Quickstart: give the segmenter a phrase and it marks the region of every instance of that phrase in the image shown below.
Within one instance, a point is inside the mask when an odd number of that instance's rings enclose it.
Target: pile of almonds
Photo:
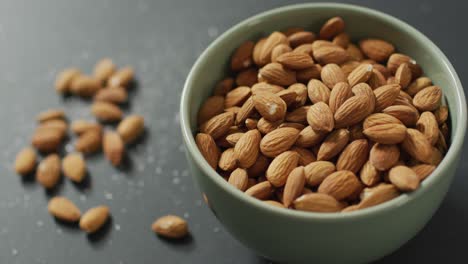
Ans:
[[[234,77],[227,77],[217,84],[213,93],[200,108],[198,114],[199,133],[195,137],[198,148],[210,166],[236,188],[273,206],[313,212],[345,212],[367,208],[395,198],[401,193],[415,191],[422,181],[432,173],[447,151],[449,135],[448,108],[441,104],[442,90],[433,84],[430,78],[424,77],[422,69],[410,56],[396,52],[394,45],[383,39],[366,38],[354,45],[345,30],[345,23],[341,17],[333,17],[324,23],[318,34],[299,28],[290,28],[282,32],[274,32],[256,42],[248,41],[239,46],[232,56],[230,64]]]
[[[73,182],[80,183],[85,179],[87,172],[87,167],[84,156],[102,150],[113,166],[119,166],[123,160],[125,153],[125,146],[134,142],[144,132],[144,118],[139,115],[130,115],[124,118],[119,105],[127,102],[128,97],[127,92],[130,83],[133,79],[133,69],[129,67],[118,69],[110,59],[103,59],[95,65],[93,76],[83,75],[81,71],[75,68],[66,69],[58,75],[55,84],[56,91],[61,94],[70,94],[85,97],[94,97],[91,111],[99,122],[104,123],[121,121],[115,130],[111,128],[105,130],[102,124],[93,121],[77,120],[72,122],[70,128],[77,137],[74,145],[75,151],[67,154],[61,159],[60,155],[62,143],[67,140],[69,127],[64,110],[58,109],[51,109],[41,113],[37,117],[38,125],[32,136],[31,144],[34,148],[28,146],[18,153],[15,163],[15,169],[18,174],[25,175],[35,173],[37,182],[47,189],[53,189],[60,180],[62,173]],[[106,205],[89,209],[82,217],[81,212],[71,201],[64,197],[55,197],[49,200],[48,210],[51,214],[62,221],[71,222],[79,222],[80,228],[89,233],[97,231],[107,220],[109,216],[109,209]],[[38,152],[45,155],[37,166]]]

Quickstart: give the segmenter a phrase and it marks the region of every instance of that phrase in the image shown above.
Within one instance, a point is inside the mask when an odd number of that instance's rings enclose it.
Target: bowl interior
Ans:
[[[423,182],[422,187],[436,181],[441,167],[449,165],[447,160],[453,160],[462,143],[466,127],[466,102],[460,82],[452,66],[443,53],[428,39],[421,33],[405,23],[390,16],[374,10],[350,5],[321,3],[323,4],[305,4],[289,6],[272,10],[250,18],[231,28],[212,43],[199,58],[193,67],[186,82],[181,102],[181,114],[182,130],[189,154],[195,156],[195,160],[205,164],[199,164],[208,176],[220,178],[219,184],[224,184],[226,189],[231,188],[204,161],[196,147],[193,136],[197,129],[196,120],[198,109],[206,98],[211,95],[216,83],[229,73],[228,68],[230,57],[235,48],[247,40],[256,40],[267,35],[273,31],[279,31],[292,26],[299,26],[317,33],[322,25],[329,17],[340,15],[345,21],[346,29],[354,41],[366,37],[374,37],[387,40],[395,45],[398,51],[409,55],[413,58],[422,66],[425,75],[430,77],[434,83],[443,89],[444,97],[449,107],[450,113],[452,145],[444,160],[430,177]],[[413,194],[400,196],[395,202],[403,202],[411,196],[417,194],[419,190]],[[361,212],[358,211],[344,215],[349,215]],[[383,204],[375,207],[386,206]],[[373,210],[372,207],[365,210]]]

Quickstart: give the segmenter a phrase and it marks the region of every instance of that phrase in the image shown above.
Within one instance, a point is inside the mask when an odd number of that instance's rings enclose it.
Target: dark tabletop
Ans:
[[[0,263],[116,263],[270,263],[256,255],[231,237],[205,206],[191,178],[184,156],[178,118],[179,100],[185,78],[197,57],[214,38],[238,22],[257,13],[295,1],[248,1],[212,0],[208,1],[94,0],[84,1],[43,0],[39,1],[0,1],[0,258]],[[132,93],[132,103],[125,109],[129,113],[140,113],[146,117],[148,134],[141,142],[129,150],[130,166],[123,170],[114,169],[100,154],[87,159],[91,178],[87,184],[76,186],[65,180],[54,193],[46,193],[41,186],[29,179],[23,180],[12,171],[12,163],[17,152],[29,142],[36,113],[51,107],[64,107],[70,119],[90,118],[89,102],[57,96],[53,89],[53,80],[58,71],[69,66],[77,66],[89,73],[97,59],[109,56],[119,65],[134,65],[139,83]],[[423,231],[399,250],[378,263],[417,263],[464,262],[468,240],[467,158],[468,148],[465,144],[461,163],[451,188],[441,207]],[[386,12],[407,22],[423,32],[439,46],[452,62],[463,82],[468,83],[468,38],[465,30],[468,20],[466,3],[445,1],[370,1],[349,1]],[[48,198],[56,194],[65,195],[83,209],[102,204],[110,205],[113,219],[104,230],[93,236],[87,236],[75,227],[57,223],[46,211]],[[161,240],[151,232],[150,225],[155,218],[168,213],[177,214],[189,220],[192,237],[179,243]]]

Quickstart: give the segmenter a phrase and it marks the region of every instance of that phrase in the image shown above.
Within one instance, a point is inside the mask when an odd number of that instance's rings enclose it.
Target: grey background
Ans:
[[[200,194],[193,184],[185,161],[178,120],[179,99],[185,78],[197,57],[214,38],[238,22],[261,11],[295,2],[291,1],[233,1],[225,0],[195,1],[152,1],[148,0],[128,1],[93,0],[85,1],[42,0],[38,1],[0,1],[0,249],[0,263],[244,263],[269,263],[241,245],[229,235],[202,202]],[[59,70],[69,66],[77,66],[89,73],[95,62],[105,56],[111,57],[120,65],[131,65],[135,67],[139,84],[132,94],[133,99],[126,111],[143,114],[148,122],[148,134],[141,143],[129,150],[131,165],[127,170],[115,170],[100,154],[89,158],[90,184],[76,187],[66,179],[54,193],[49,194],[31,180],[23,180],[12,171],[12,162],[17,152],[29,142],[36,113],[51,107],[64,107],[70,118],[90,118],[88,102],[57,96],[52,88],[54,77]],[[442,206],[422,232],[398,251],[378,263],[413,262],[423,263],[464,262],[468,241],[468,197],[466,193],[468,167],[466,160],[468,149],[465,144],[462,160],[453,184]],[[468,21],[466,14],[467,4],[461,1],[381,1],[348,1],[381,10],[408,22],[423,32],[441,48],[453,63],[464,83],[468,83],[468,38],[464,31]],[[47,200],[54,194],[66,195],[83,210],[102,203],[110,206],[113,218],[104,231],[89,237],[74,227],[56,223],[46,212]],[[188,218],[192,236],[179,244],[159,239],[150,231],[150,225],[155,218],[168,212]]]

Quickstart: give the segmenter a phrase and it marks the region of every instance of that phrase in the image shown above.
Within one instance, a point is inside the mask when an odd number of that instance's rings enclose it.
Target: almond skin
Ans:
[[[413,103],[416,108],[421,111],[432,111],[437,109],[440,104],[442,93],[441,89],[437,86],[430,86],[423,89],[416,94],[413,99]]]
[[[102,126],[99,124],[95,122],[92,122],[84,120],[75,120],[71,125],[71,130],[77,135],[81,135],[81,134],[90,130],[94,130],[98,132],[102,131]]]
[[[107,102],[101,102],[99,101],[92,104],[91,110],[92,114],[99,120],[103,122],[114,122],[119,121],[123,118],[123,113],[118,106],[115,105]]]
[[[111,59],[107,58],[104,58],[97,62],[94,68],[93,73],[94,77],[102,83],[108,80],[116,70],[116,66]]]
[[[286,113],[287,106],[285,102],[277,95],[272,93],[265,92],[263,93],[259,93],[252,96],[254,105],[256,110],[267,120],[274,122],[283,119]]]
[[[434,171],[436,167],[434,165],[424,164],[421,164],[413,166],[410,168],[415,172],[419,179],[419,181],[423,181],[426,178]]]
[[[349,84],[345,82],[340,82],[336,84],[335,85],[331,91],[329,99],[329,106],[332,113],[335,113],[338,108],[348,99],[353,95],[352,92],[351,88]]]
[[[289,45],[285,44],[279,44],[272,50],[271,57],[271,62],[278,62],[277,59],[279,56],[285,53],[291,52],[292,50],[292,49]]]
[[[226,139],[231,146],[235,146],[236,144],[243,135],[245,133],[239,132],[235,133],[233,133],[226,136]]]
[[[222,153],[218,162],[218,164],[219,168],[225,171],[231,171],[237,168],[237,161],[234,154],[234,149],[232,148],[228,148]]]
[[[317,160],[329,160],[340,153],[344,148],[347,144],[349,140],[349,131],[345,129],[339,129],[334,131],[326,137],[325,141],[321,144],[319,151],[317,155]]]
[[[361,139],[350,142],[345,148],[340,155],[337,161],[336,166],[337,170],[348,170],[354,172],[352,173],[357,173],[368,159],[369,147],[368,141],[364,139]]]
[[[398,84],[404,89],[408,86],[412,79],[412,74],[410,69],[407,63],[402,63],[397,69],[397,70],[395,74],[395,78]]]
[[[71,180],[78,183],[82,181],[86,175],[87,168],[86,167],[86,163],[81,154],[75,153],[71,153],[69,154],[63,158],[62,163],[62,168],[63,174]]]
[[[231,70],[236,71],[234,72],[246,69],[253,65],[253,60],[252,56],[255,43],[251,41],[246,41],[238,47],[231,57]]]
[[[81,153],[88,154],[93,153],[98,151],[101,149],[102,137],[102,133],[99,129],[99,131],[95,130],[90,130],[86,132],[82,133],[75,143],[75,149],[79,152],[83,152]]]
[[[393,53],[388,59],[387,63],[387,67],[389,71],[393,74],[395,74],[399,66],[404,63],[407,63],[412,73],[412,78],[417,78],[421,76],[422,74],[422,70],[420,66],[410,57],[406,55],[399,53]]]
[[[112,131],[108,131],[104,133],[103,140],[103,151],[107,159],[115,166],[116,166],[120,165],[123,159],[124,154],[125,150],[124,143],[122,139],[118,133]]]
[[[395,165],[399,161],[400,153],[399,148],[395,145],[388,145],[376,143],[371,149],[369,159],[371,163],[377,170],[384,171],[389,169]]]
[[[320,193],[308,193],[310,194],[305,194],[296,199],[293,204],[295,209],[303,211],[320,212],[339,212],[342,208],[341,204],[332,196],[326,194]]]
[[[45,122],[50,120],[59,119],[65,119],[65,114],[63,110],[59,109],[49,109],[49,110],[42,112],[37,115],[36,120],[40,123]]]
[[[117,127],[117,133],[118,133],[125,144],[128,144],[133,142],[143,134],[145,125],[144,123],[144,119],[142,116],[138,115],[130,115],[125,118],[121,121]]]
[[[322,68],[321,74],[321,78],[324,84],[331,89],[338,83],[341,82],[345,82],[346,78],[341,68],[336,64],[331,63],[326,65]]]
[[[397,166],[392,168],[389,172],[389,178],[390,182],[396,186],[399,190],[404,192],[408,191],[412,191],[416,190],[419,186],[419,179],[416,173],[411,169],[405,166]]]
[[[110,209],[106,206],[102,205],[90,209],[84,213],[79,222],[79,227],[88,234],[93,233],[97,231],[106,223],[108,219],[110,214]]]
[[[64,197],[57,196],[52,198],[51,198],[48,204],[48,209],[49,213],[58,219],[62,221],[69,222],[76,222],[80,219],[81,215],[81,212],[75,204],[68,199]]]
[[[62,133],[58,130],[53,128],[43,127],[38,127],[34,133],[31,142],[34,147],[41,152],[45,153],[54,152],[57,150],[62,141],[63,137]]]
[[[217,139],[226,134],[230,127],[234,125],[234,120],[235,114],[231,112],[227,112],[220,114],[213,117],[207,121],[200,127],[200,131],[207,134],[212,135],[213,139]]]
[[[437,143],[439,135],[439,129],[438,124],[436,118],[432,112],[423,112],[420,116],[420,117],[416,124],[416,128],[422,133],[424,134],[427,139],[433,146]]]
[[[262,117],[257,123],[257,127],[259,131],[263,134],[267,134],[278,128],[281,123],[282,125],[282,120],[275,121],[273,122],[269,121]]]
[[[247,170],[249,178],[250,177],[257,177],[261,175],[265,174],[266,171],[270,163],[270,160],[261,154],[259,154],[257,159],[255,163]]]
[[[366,82],[368,81],[371,75],[373,70],[373,66],[370,64],[361,64],[361,65],[354,69],[347,77],[349,85],[352,87],[359,83]]]
[[[218,82],[215,87],[214,90],[213,94],[215,95],[224,96],[233,88],[234,83],[234,79],[229,77]]]
[[[26,147],[19,152],[16,157],[14,166],[16,173],[20,174],[21,175],[26,175],[31,173],[35,170],[36,166],[37,158],[36,152],[32,148],[28,147]]]
[[[295,52],[288,52],[278,56],[275,61],[290,69],[295,70],[300,70],[305,69],[311,67],[314,63],[313,59],[308,54]]]
[[[172,239],[180,239],[188,235],[188,226],[187,222],[183,219],[177,216],[171,215],[167,215],[157,219],[152,225],[151,227],[154,232],[160,236]]]
[[[406,93],[410,95],[411,96],[413,96],[423,89],[432,85],[432,81],[430,78],[426,77],[420,77],[413,81],[406,90]]]
[[[386,41],[379,39],[365,39],[360,42],[359,45],[363,53],[368,57],[378,62],[380,62],[384,61],[389,58],[389,57],[395,50],[394,46],[390,43]]]
[[[310,107],[311,106],[303,106],[301,107],[300,107],[291,112],[288,112],[286,115],[285,120],[289,122],[291,122],[305,124],[307,123],[307,113]]]
[[[434,113],[435,117],[439,125],[440,125],[444,124],[447,120],[449,115],[448,111],[448,107],[443,105],[434,111]]]
[[[321,39],[330,39],[344,31],[345,25],[344,20],[340,17],[333,17],[326,21],[320,30],[319,35]]]
[[[335,124],[335,128],[341,128],[351,126],[358,123],[364,119],[368,115],[369,111],[369,98],[366,96],[360,95],[358,96],[354,96],[348,99],[338,108],[334,114]]]
[[[318,192],[321,193],[327,194],[334,197],[335,199],[340,200],[344,199],[350,196],[362,187],[356,175],[350,171],[343,170],[339,171],[333,173],[324,179],[318,188]]]
[[[292,150],[298,153],[299,157],[299,165],[304,166],[316,161],[316,159],[315,154],[304,148],[294,147],[290,150]]]
[[[247,189],[248,185],[248,176],[246,170],[239,168],[237,168],[231,173],[229,177],[228,182],[237,189],[244,191]]]
[[[224,102],[224,108],[229,108],[235,106],[240,106],[248,99],[251,94],[251,90],[249,87],[245,86],[239,86],[226,94]]]
[[[315,64],[309,68],[302,70],[296,72],[296,77],[298,82],[306,84],[306,83],[312,79],[315,79],[320,78],[320,75],[322,67],[318,64]]]
[[[238,73],[235,81],[238,86],[243,86],[250,87],[256,83],[258,82],[258,70],[255,68],[249,68]]]
[[[127,66],[118,70],[111,76],[110,77],[107,83],[109,87],[123,87],[128,88],[129,84],[133,81],[134,76],[134,72],[133,68]]]
[[[337,170],[336,169],[335,165],[331,162],[327,161],[315,161],[305,166],[304,170],[305,176],[307,183],[311,186],[318,186],[325,178]]]
[[[50,154],[44,159],[40,162],[37,168],[36,175],[36,180],[44,187],[48,189],[55,187],[59,180],[61,175],[60,172],[60,157],[56,154]]]
[[[362,209],[374,206],[385,202],[395,198],[400,195],[399,191],[398,190],[394,185],[390,184],[381,184],[377,186],[372,188],[368,191],[368,195],[359,203],[358,208],[358,209]]]
[[[91,97],[93,96],[102,88],[100,80],[94,77],[87,76],[83,75],[81,75],[75,78],[74,78],[71,84],[70,91],[74,94],[84,97]]]
[[[293,146],[297,139],[299,135],[299,130],[293,128],[285,127],[283,128],[279,128],[272,131],[264,136],[261,140],[260,145],[260,149],[263,155],[270,157],[275,157],[284,152],[288,150]]]
[[[364,120],[363,127],[365,129],[367,129],[373,126],[381,125],[386,124],[403,124],[400,120],[393,116],[383,113],[376,113],[369,116]]]
[[[268,181],[265,181],[258,183],[251,187],[246,190],[245,193],[250,196],[254,197],[261,200],[265,200],[271,197],[271,195],[273,191],[272,184]]]
[[[261,78],[265,80],[269,83],[282,86],[288,86],[293,84],[296,83],[296,73],[286,68],[281,64],[276,62],[275,62],[265,65],[264,67],[260,69],[259,74],[259,78]]]
[[[210,166],[214,169],[216,169],[219,160],[220,154],[218,147],[217,147],[215,142],[212,137],[208,134],[200,133],[198,133],[195,138],[196,143],[201,153]]]
[[[281,44],[289,44],[287,38],[283,33],[275,31],[275,32],[271,33],[261,46],[258,53],[258,58],[259,59],[255,60],[255,53],[254,56],[254,60],[256,61],[257,65],[262,66],[267,64],[270,62],[272,50],[278,45]]]
[[[360,171],[360,176],[361,182],[367,186],[373,186],[380,182],[381,180],[380,172],[374,167],[370,161],[367,161],[362,167]]]
[[[375,125],[368,128],[363,131],[367,138],[378,143],[385,144],[396,144],[400,143],[405,139],[406,135],[406,126],[399,124],[394,124],[391,123],[387,124]]]
[[[299,31],[301,32],[297,32],[288,36],[288,40],[291,47],[295,48],[303,44],[312,43],[316,38],[315,34],[313,32],[305,31]]]
[[[383,109],[383,111],[382,112],[386,114],[390,115],[398,119],[406,126],[410,127],[415,126],[418,119],[419,119],[419,114],[415,107],[404,105],[393,105]]]
[[[405,150],[410,156],[419,161],[425,163],[431,163],[431,158],[433,153],[431,144],[427,139],[422,133],[415,129],[407,129],[407,135],[405,139],[401,145],[403,150]]]
[[[282,91],[277,93],[278,96],[286,103],[288,107],[292,105],[294,102],[295,104],[297,99],[296,99],[298,95],[295,91],[288,89]]]
[[[72,83],[74,79],[81,75],[81,71],[79,69],[75,68],[68,68],[59,73],[55,81],[55,89],[57,92],[62,94],[70,92],[71,87],[71,83]]]
[[[235,123],[237,124],[241,124],[247,120],[247,118],[253,114],[255,109],[254,107],[253,98],[251,97],[247,99],[239,110],[236,115],[236,119]]]
[[[398,96],[400,91],[400,86],[397,84],[388,84],[390,85],[385,85],[378,88],[374,90],[375,97],[376,99],[375,112],[379,112],[388,107],[392,105]]]
[[[198,112],[198,118],[197,116],[198,124],[201,124],[213,117],[224,112],[224,97],[222,96],[210,96],[212,97],[208,97],[200,108]]]
[[[285,207],[289,207],[297,197],[301,195],[305,184],[305,180],[304,167],[300,166],[292,170],[289,175],[287,179],[286,183],[284,187],[283,198],[283,203]]]
[[[360,83],[352,87],[352,92],[357,96],[362,96],[366,97],[367,103],[366,114],[368,115],[374,112],[376,103],[376,100],[375,95],[371,87],[366,83]]]
[[[324,46],[313,50],[313,56],[315,60],[322,64],[328,64],[332,63],[337,64],[341,64],[345,62],[349,59],[349,56],[347,52],[342,48],[338,46]]]
[[[252,86],[251,89],[252,94],[256,94],[262,92],[268,92],[276,94],[277,93],[281,91],[286,90],[281,86],[275,85],[264,82],[259,82]]]
[[[324,84],[320,81],[315,79],[311,79],[313,80],[310,80],[307,86],[308,91],[308,95],[310,99],[314,104],[319,102],[323,102],[328,104],[330,95],[330,89]]]
[[[280,187],[284,185],[290,172],[298,165],[299,157],[297,153],[293,151],[286,151],[279,155],[275,158],[273,160],[269,166],[266,172],[266,177],[271,184],[276,187]]]
[[[323,139],[326,135],[326,133],[321,132],[313,130],[310,126],[307,126],[300,132],[296,141],[295,145],[299,147],[303,147],[306,148],[314,146],[319,144]]]
[[[242,136],[239,140],[234,147],[234,154],[237,160],[240,167],[243,168],[249,168],[254,164],[257,159],[259,153],[261,136],[260,132],[255,129],[254,130],[250,130],[242,135]]]

